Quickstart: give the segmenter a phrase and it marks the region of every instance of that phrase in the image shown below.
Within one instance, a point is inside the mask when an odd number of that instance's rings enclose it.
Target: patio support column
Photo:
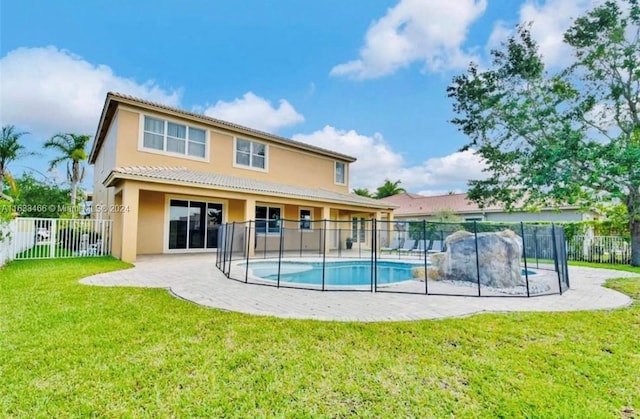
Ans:
[[[332,237],[334,232],[331,231],[332,228],[334,228],[333,223],[331,223],[331,211],[330,207],[324,206],[322,209],[322,213],[321,220],[327,220],[327,222],[323,224],[328,230],[324,236],[324,241],[323,246],[325,253],[330,250],[331,237]]]
[[[106,218],[113,220],[112,231],[112,255],[121,260],[122,252],[122,218],[120,214],[106,214]],[[121,191],[117,191],[119,192],[114,194],[114,199],[112,203],[114,205],[122,205],[122,196]],[[97,205],[103,205],[101,201],[101,203]]]
[[[380,243],[381,231],[382,229],[386,229],[388,225],[388,223],[384,223],[380,222],[383,220],[383,215],[381,211],[377,211],[375,214],[376,224],[376,232],[375,249],[371,249],[377,253],[375,254],[379,254],[380,250]]]
[[[249,220],[255,220],[255,214],[256,202],[255,198],[251,197],[245,200],[244,220],[243,221],[248,223]],[[248,247],[249,257],[254,256],[255,248],[255,223],[251,223],[251,231],[248,232]]]
[[[120,216],[122,220],[121,227],[121,234],[122,242],[121,259],[126,262],[135,262],[137,253],[138,218],[139,202],[139,186],[136,184],[125,184],[122,189],[122,203],[120,208],[113,208],[121,214],[116,214],[116,217]]]
[[[387,239],[387,241],[386,246],[390,246],[392,242],[396,237],[394,235],[393,223],[394,221],[394,215],[393,211],[390,211],[386,212],[386,222],[382,228],[384,228]]]

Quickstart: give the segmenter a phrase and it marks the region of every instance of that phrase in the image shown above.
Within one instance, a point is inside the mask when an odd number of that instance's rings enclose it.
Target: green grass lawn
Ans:
[[[102,257],[60,260],[13,262],[0,271],[0,417],[274,417],[541,417],[640,417],[640,301],[625,309],[592,312],[485,314],[459,319],[398,323],[367,324],[288,320],[239,314],[204,308],[170,296],[165,290],[91,287],[78,284],[77,279],[96,273],[128,267],[122,262]],[[639,278],[611,280],[608,285],[640,299],[640,268]]]

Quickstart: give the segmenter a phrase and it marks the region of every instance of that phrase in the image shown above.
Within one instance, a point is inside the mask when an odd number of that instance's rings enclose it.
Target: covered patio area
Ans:
[[[365,220],[372,218],[389,221],[393,220],[393,205],[360,196],[319,189],[313,189],[221,175],[202,173],[180,168],[124,168],[114,171],[105,183],[113,189],[113,204],[96,206],[97,215],[114,219],[113,255],[129,262],[134,262],[139,255],[183,253],[210,253],[219,247],[218,230],[221,224],[252,220],[256,222],[256,235],[251,239],[268,247],[277,236],[283,220],[296,220],[296,227],[305,240],[314,240],[314,225],[319,219],[348,222],[348,236],[366,245]],[[328,245],[336,247],[341,246],[336,236]]]

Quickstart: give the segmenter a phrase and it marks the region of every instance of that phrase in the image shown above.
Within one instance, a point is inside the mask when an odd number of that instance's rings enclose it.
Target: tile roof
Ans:
[[[115,167],[105,182],[108,187],[117,179],[123,178],[140,180],[184,183],[197,186],[198,185],[215,189],[249,192],[258,194],[339,203],[383,209],[392,209],[397,206],[392,203],[364,197],[354,194],[348,194],[315,188],[309,188],[263,181],[246,178],[199,171],[191,170],[184,167],[149,167],[138,166],[134,167]]]
[[[443,211],[451,211],[460,214],[491,212],[501,212],[505,211],[503,207],[498,205],[491,205],[480,208],[478,204],[469,200],[466,193],[451,194],[434,196],[426,196],[408,193],[403,193],[381,199],[384,201],[399,206],[394,211],[394,216],[421,216],[431,215]],[[577,206],[563,205],[556,208],[544,208],[541,210],[574,209],[578,208]]]
[[[400,206],[394,212],[394,216],[411,215],[429,215],[443,211],[452,211],[458,213],[464,213],[502,210],[502,208],[497,206],[486,207],[482,209],[475,203],[468,200],[466,193],[441,195],[437,196],[425,196],[414,194],[404,193],[385,198],[382,200]]]
[[[357,161],[355,157],[301,142],[293,140],[248,127],[196,113],[150,101],[128,95],[115,92],[109,92],[106,97],[102,113],[90,155],[90,163],[94,163],[98,152],[103,142],[107,132],[111,117],[110,113],[114,112],[112,104],[117,102],[143,106],[149,108],[161,111],[165,111],[191,118],[194,118],[214,126],[226,128],[235,131],[255,136],[281,144],[300,149],[321,154],[351,162]]]

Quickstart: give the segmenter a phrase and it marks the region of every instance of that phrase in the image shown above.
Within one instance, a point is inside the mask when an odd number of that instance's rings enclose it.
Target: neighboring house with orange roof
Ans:
[[[136,261],[136,255],[212,251],[218,247],[218,226],[222,223],[254,220],[255,234],[248,235],[251,242],[261,238],[277,243],[282,219],[318,221],[325,220],[343,221],[355,239],[368,240],[368,235],[358,233],[365,219],[392,220],[394,203],[370,199],[350,193],[349,174],[353,157],[202,115],[115,93],[109,93],[106,97],[89,160],[94,166],[93,217],[113,219],[112,253],[126,261]],[[332,237],[330,232],[325,239],[329,248],[339,246],[338,236]],[[300,223],[301,236],[313,223]],[[246,249],[254,249],[249,242]]]
[[[552,222],[592,220],[596,217],[594,213],[581,211],[578,206],[564,206],[556,208],[544,208],[537,212],[514,211],[510,212],[505,211],[503,207],[497,206],[489,206],[481,209],[476,203],[469,200],[466,193],[451,194],[435,196],[426,196],[408,193],[403,193],[382,199],[382,201],[399,206],[394,211],[394,217],[397,221],[404,220],[430,220],[445,211],[450,211],[463,221],[517,222],[545,221]]]

